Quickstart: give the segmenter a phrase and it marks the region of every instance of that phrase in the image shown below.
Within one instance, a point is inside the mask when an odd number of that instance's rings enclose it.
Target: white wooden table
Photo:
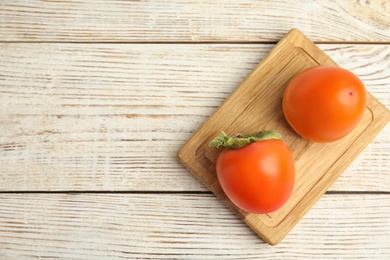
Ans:
[[[351,70],[361,78],[370,92],[390,109],[390,2],[386,0],[348,1],[211,1],[124,1],[75,1],[1,0],[0,5],[0,259],[160,259],[358,259],[390,259],[390,125],[385,128],[280,244],[274,247],[268,245],[256,235],[178,162],[175,154],[188,138],[246,76],[288,30],[296,26],[341,66]]]

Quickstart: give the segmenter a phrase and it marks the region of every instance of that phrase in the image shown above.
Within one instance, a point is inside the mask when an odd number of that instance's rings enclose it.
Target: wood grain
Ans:
[[[153,194],[0,194],[0,259],[33,259],[37,258],[62,259],[190,259],[256,259],[260,258],[273,259],[293,259],[302,258],[319,259],[355,259],[359,258],[386,259],[390,258],[390,223],[388,219],[390,215],[390,201],[387,195],[325,195],[293,230],[285,240],[276,247],[271,247],[263,242],[232,213],[211,194],[197,195],[161,194],[157,196]]]
[[[184,1],[180,0],[168,1],[129,1],[117,0],[108,2],[102,1],[70,0],[66,1],[2,0],[0,4],[0,41],[14,41],[41,42],[45,41],[80,42],[222,42],[230,41],[241,42],[276,42],[292,27],[300,28],[311,40],[318,42],[322,41],[373,42],[390,42],[390,3],[386,0],[356,1],[309,1],[304,0],[294,1],[281,0],[275,1],[236,1],[222,0]]]
[[[1,0],[0,8],[0,259],[136,259],[282,259],[389,259],[389,191],[390,125],[386,127],[363,152],[278,247],[269,247],[189,174],[176,160],[176,151],[292,26],[299,28],[321,47],[337,63],[357,73],[366,84],[368,90],[390,109],[390,47],[389,2],[385,0],[349,1],[286,1],[233,1],[223,0],[181,1],[123,0],[101,1],[69,0]],[[68,189],[77,194],[62,194]],[[51,194],[34,194],[38,190]],[[79,194],[83,191],[100,194]]]
[[[0,48],[0,177],[0,190],[5,191],[43,190],[47,191],[66,190],[190,191],[206,191],[204,187],[193,179],[177,161],[175,152],[271,49],[273,44],[150,44],[146,45],[130,44],[95,44],[1,43]],[[390,45],[368,45],[324,44],[319,46],[340,65],[354,71],[365,83],[368,90],[390,109],[390,88],[389,84],[390,56]],[[389,177],[390,127],[386,127],[333,186],[332,191],[390,191]]]

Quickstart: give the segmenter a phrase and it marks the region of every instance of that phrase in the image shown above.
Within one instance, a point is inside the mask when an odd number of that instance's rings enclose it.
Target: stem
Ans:
[[[258,141],[273,139],[279,139],[282,137],[281,136],[277,131],[273,130],[264,130],[262,131],[245,135],[238,134],[235,136],[229,136],[224,132],[223,131],[217,136],[209,143],[209,147],[214,147],[218,148],[222,146],[228,149],[237,149],[245,146],[251,143]]]

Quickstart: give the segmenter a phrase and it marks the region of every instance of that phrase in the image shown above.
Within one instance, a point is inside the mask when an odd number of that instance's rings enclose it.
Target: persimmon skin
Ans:
[[[282,106],[284,115],[287,121],[294,130],[304,138],[314,142],[332,142],[343,138],[355,128],[363,116],[366,109],[367,95],[366,88],[360,79],[354,74],[347,70],[337,66],[330,66],[320,65],[305,70],[299,73],[291,79],[286,88],[283,97]]]
[[[257,214],[263,214],[275,211],[284,205],[290,196],[294,186],[295,178],[295,168],[293,156],[287,144],[282,139],[269,139],[271,140],[256,141],[244,147],[232,150],[226,149],[221,152],[217,158],[216,165],[216,170],[217,176],[223,190],[229,199],[238,207],[245,211]]]

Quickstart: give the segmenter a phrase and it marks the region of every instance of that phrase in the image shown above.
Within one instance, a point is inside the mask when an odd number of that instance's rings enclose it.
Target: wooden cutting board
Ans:
[[[333,61],[302,33],[296,29],[291,29],[247,77],[203,124],[184,145],[178,153],[179,160],[206,186],[228,206],[240,216],[245,223],[267,242],[272,245],[279,243],[350,164],[390,120],[390,112],[376,99],[369,92],[366,112],[363,118],[356,128],[348,135],[339,141],[324,144],[307,141],[296,134],[289,126],[284,118],[281,105],[282,97],[286,86],[292,77],[304,69],[317,65],[337,65]],[[216,177],[214,163],[221,149],[212,148],[208,147],[209,142],[223,130],[229,135],[240,133],[251,133],[264,129],[274,129],[281,133],[283,138],[289,145],[294,157],[296,169],[295,185],[290,198],[282,208],[270,214],[252,214],[239,209],[233,205],[223,192]]]

